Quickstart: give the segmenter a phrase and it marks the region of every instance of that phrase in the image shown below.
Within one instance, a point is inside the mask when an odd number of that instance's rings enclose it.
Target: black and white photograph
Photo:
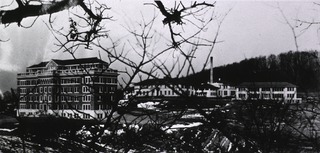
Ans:
[[[275,153],[279,152],[316,153],[320,151],[320,1],[298,0],[287,1],[283,0],[206,0],[201,1],[145,0],[0,0],[0,153],[195,153]]]

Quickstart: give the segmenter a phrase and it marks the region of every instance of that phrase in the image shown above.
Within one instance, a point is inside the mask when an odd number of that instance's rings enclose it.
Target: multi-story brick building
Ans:
[[[26,68],[26,72],[18,74],[17,78],[18,90],[20,94],[19,108],[17,112],[19,116],[24,116],[35,117],[43,115],[53,115],[71,118],[82,118],[86,119],[95,118],[104,118],[113,102],[114,102],[114,92],[117,87],[117,78],[118,74],[116,70],[110,69],[107,63],[97,58],[84,58],[80,59],[60,60],[55,59],[30,66]]]

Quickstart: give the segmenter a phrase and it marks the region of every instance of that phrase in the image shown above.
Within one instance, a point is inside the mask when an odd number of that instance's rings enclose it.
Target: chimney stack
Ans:
[[[211,55],[210,60],[210,83],[213,83],[213,58]]]

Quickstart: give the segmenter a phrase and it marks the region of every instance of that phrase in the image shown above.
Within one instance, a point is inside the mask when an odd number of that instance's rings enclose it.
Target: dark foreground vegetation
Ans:
[[[122,119],[109,126],[104,125],[102,121],[93,120],[89,121],[50,117],[40,118],[18,118],[19,125],[11,127],[12,131],[0,136],[1,145],[0,150],[4,152],[119,152],[160,152],[164,151],[169,152],[316,152],[320,151],[319,145],[319,105],[315,103],[292,104],[284,103],[280,101],[237,101],[233,102],[221,103],[209,108],[207,106],[196,105],[192,105],[193,109],[182,109],[182,105],[173,109],[168,109],[162,105],[160,110],[148,110],[130,108],[131,112],[125,112],[132,115],[124,115]],[[144,122],[134,122],[138,118],[143,118]],[[172,106],[170,102],[166,104]]]

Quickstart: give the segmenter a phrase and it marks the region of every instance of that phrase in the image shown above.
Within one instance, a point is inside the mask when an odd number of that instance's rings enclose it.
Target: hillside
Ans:
[[[284,81],[292,83],[298,85],[300,91],[303,92],[318,91],[320,88],[320,65],[319,54],[317,51],[313,51],[293,52],[292,51],[276,55],[262,56],[244,60],[240,62],[213,68],[214,80],[217,81],[220,77],[221,81],[236,85],[242,82],[253,81]],[[209,78],[210,70],[205,70],[198,73],[187,77],[186,79],[191,81],[194,80],[202,80],[202,82],[208,82]]]

